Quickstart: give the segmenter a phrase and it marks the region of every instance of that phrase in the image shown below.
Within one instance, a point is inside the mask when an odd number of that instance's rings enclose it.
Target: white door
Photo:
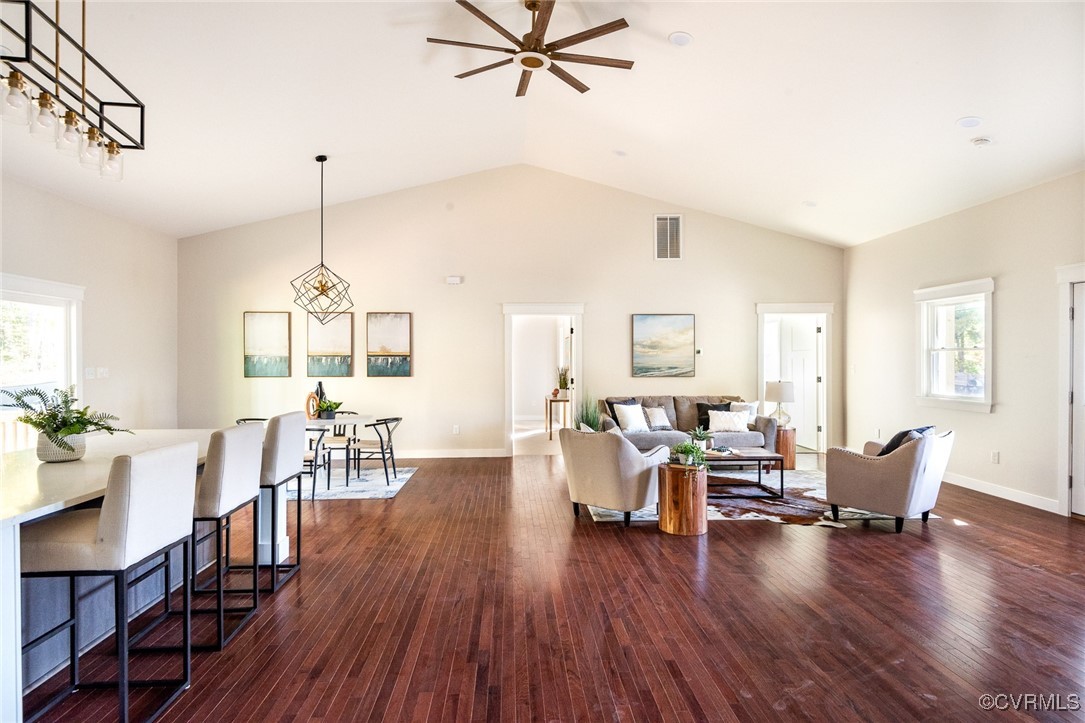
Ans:
[[[785,315],[781,330],[781,359],[783,370],[782,378],[791,380],[794,385],[795,401],[785,407],[792,417],[792,425],[796,430],[796,445],[816,450],[818,446],[817,429],[818,425],[817,382],[818,373],[817,316],[810,314]]]
[[[1085,515],[1085,283],[1075,283],[1074,288],[1074,307],[1072,388],[1073,394],[1072,416],[1071,469],[1073,484],[1071,491],[1071,509],[1074,514]]]

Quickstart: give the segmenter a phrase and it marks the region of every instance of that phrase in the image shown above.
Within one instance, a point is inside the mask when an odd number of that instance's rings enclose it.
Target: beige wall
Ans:
[[[757,302],[834,302],[837,310],[836,328],[843,330],[843,250],[530,167],[517,165],[325,209],[325,252],[328,265],[352,283],[358,365],[354,378],[324,380],[329,395],[362,412],[404,415],[398,446],[415,454],[502,454],[504,449],[504,324],[502,302],[584,302],[583,338],[584,371],[576,386],[594,395],[665,393],[726,393],[757,397]],[[319,214],[308,212],[180,240],[179,415],[181,426],[224,425],[239,416],[261,416],[298,408],[317,380],[306,378],[304,314],[294,306],[289,280],[317,262]],[[694,379],[632,379],[630,365],[631,313],[694,313],[697,317],[698,373]],[[293,373],[290,379],[242,379],[242,312],[246,310],[293,310]],[[414,314],[414,378],[366,378],[363,360],[366,311],[408,311]],[[659,263],[652,258],[653,213],[685,214],[686,260]],[[443,282],[450,273],[465,276],[463,286],[448,286]],[[842,410],[842,388],[834,396],[833,411]],[[843,359],[841,332],[832,358]],[[452,436],[451,425],[461,426],[461,435]]]
[[[176,427],[177,414],[177,240],[71,202],[5,177],[2,190],[2,270],[7,273],[86,287],[83,306],[83,367],[109,369],[108,379],[79,380],[81,401],[94,409],[117,414],[125,427]]]
[[[850,447],[858,447],[880,427],[884,439],[899,429],[920,424],[934,424],[958,432],[949,467],[951,481],[1053,511],[1056,498],[1057,324],[1065,320],[1067,311],[1058,309],[1055,267],[1085,260],[1084,206],[1085,174],[1076,174],[849,249],[847,253],[848,314],[847,439]],[[985,277],[994,277],[994,410],[989,414],[921,407],[915,403],[916,338],[913,290]],[[991,452],[1000,451],[1001,464],[991,463]]]

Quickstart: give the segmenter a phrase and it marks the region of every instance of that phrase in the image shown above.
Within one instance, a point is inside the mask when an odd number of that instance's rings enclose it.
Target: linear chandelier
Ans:
[[[64,155],[76,157],[84,167],[98,172],[103,179],[121,181],[124,173],[124,149],[143,150],[145,106],[108,70],[86,51],[86,0],[81,3],[81,39],[77,41],[60,26],[60,0],[56,0],[54,16],[50,17],[30,0],[0,0],[2,40],[0,51],[4,74],[0,76],[0,103],[4,120],[19,126],[28,126],[32,138],[55,146]],[[40,39],[52,42],[52,55]]]
[[[312,315],[323,325],[352,308],[353,304],[349,294],[349,284],[324,264],[324,163],[328,157],[324,155],[319,155],[314,158],[320,165],[321,170],[320,203],[320,263],[294,279],[291,283],[295,292],[295,303]]]

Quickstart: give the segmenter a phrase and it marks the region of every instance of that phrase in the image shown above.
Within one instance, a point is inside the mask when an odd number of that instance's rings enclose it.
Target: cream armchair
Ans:
[[[664,446],[658,446],[648,452],[642,453],[628,440],[620,435],[608,433],[589,433],[561,428],[559,436],[574,513],[578,517],[581,503],[624,512],[624,525],[629,526],[631,512],[658,501],[657,483],[658,465],[669,460],[669,449]]]
[[[953,444],[954,433],[949,431],[939,435],[916,435],[886,456],[877,456],[884,446],[877,442],[867,442],[861,455],[843,448],[831,448],[827,454],[826,481],[826,497],[831,506],[834,521],[839,519],[839,506],[846,506],[894,516],[897,534],[902,531],[904,519],[921,513],[924,523],[935,505]]]

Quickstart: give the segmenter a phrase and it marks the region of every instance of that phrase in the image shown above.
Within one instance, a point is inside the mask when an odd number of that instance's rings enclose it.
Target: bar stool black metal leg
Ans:
[[[115,632],[118,661],[118,682],[119,720],[123,723],[127,723],[129,717],[128,704],[129,674],[128,641],[127,594],[127,575],[125,570],[113,574],[115,606]]]

